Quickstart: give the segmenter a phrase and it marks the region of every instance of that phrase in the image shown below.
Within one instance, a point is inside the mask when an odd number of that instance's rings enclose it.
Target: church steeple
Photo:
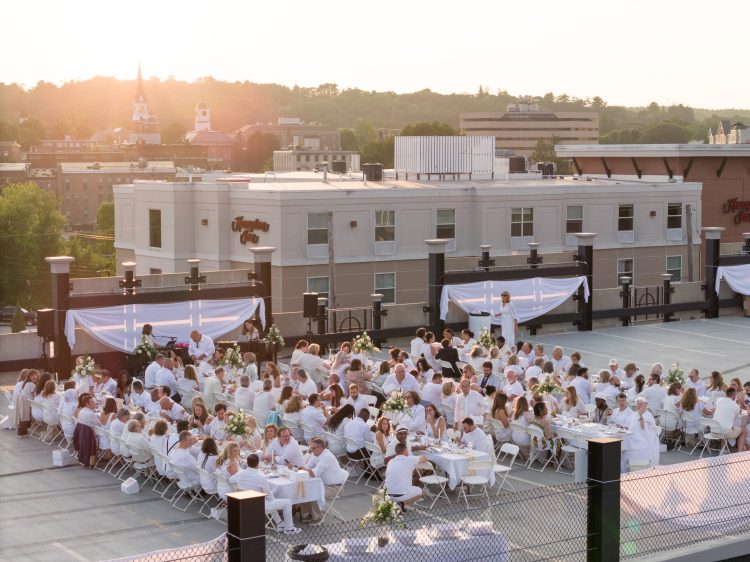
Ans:
[[[137,88],[136,101],[145,101],[145,96],[143,88],[143,82],[142,77],[141,66],[139,62],[138,67]]]

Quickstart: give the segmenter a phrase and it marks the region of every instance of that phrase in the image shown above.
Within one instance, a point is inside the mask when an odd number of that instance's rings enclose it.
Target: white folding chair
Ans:
[[[574,473],[572,471],[568,473],[561,468],[566,460],[574,459],[577,453],[585,449],[576,445],[579,441],[577,435],[563,428],[557,428],[557,434],[564,442],[561,448],[562,454],[557,467],[556,472],[561,472],[569,474]]]
[[[377,444],[370,442],[365,442],[365,446],[370,454],[368,461],[369,465],[368,473],[369,473],[364,485],[368,488],[371,481],[375,476],[380,474],[380,470],[385,466],[384,455]],[[383,485],[383,479],[381,479],[380,484],[375,488],[378,489]]]
[[[699,456],[702,458],[705,451],[708,450],[709,454],[713,451],[718,452],[718,456],[729,452],[728,439],[726,436],[726,431],[716,420],[708,418],[704,418],[700,421],[708,428],[708,432],[703,432],[703,447]],[[712,441],[719,441],[719,449],[711,449],[710,445]]]
[[[432,509],[437,501],[442,497],[447,500],[449,504],[451,503],[447,491],[447,485],[449,481],[447,477],[439,475],[431,462],[427,461],[427,462],[417,464],[417,471],[430,471],[433,473],[424,476],[420,476],[419,481],[424,485],[425,489],[429,489],[429,486],[433,486],[437,487],[437,494],[433,495],[433,500],[428,509]]]
[[[348,480],[347,478],[339,485],[325,486],[325,490],[335,490],[332,498],[329,503],[328,501],[323,509],[323,515],[320,521],[311,524],[314,526],[322,525],[329,513],[333,513],[334,516],[343,522],[347,520],[334,508],[335,502],[340,496]]]
[[[501,458],[497,458],[493,467],[496,479],[499,483],[498,489],[496,494],[498,497],[502,489],[507,483],[508,487],[515,493],[515,489],[507,480],[519,451],[518,445],[506,442],[501,445],[500,452]],[[510,456],[510,459],[507,465],[502,463],[506,462]],[[498,480],[501,476],[502,480]]]
[[[495,445],[494,447],[496,452],[500,451],[501,446],[504,442],[497,439],[498,432],[502,433],[506,431],[506,429],[500,421],[488,416],[487,420],[491,434],[495,441]]]
[[[210,473],[205,469],[199,466],[197,469],[199,473],[201,482],[201,487],[207,496],[205,501],[204,501],[199,509],[199,514],[203,515],[210,519],[210,510],[207,515],[203,513],[204,508],[214,499],[218,499],[218,492],[217,479],[215,474]]]
[[[186,477],[187,473],[184,469],[171,463],[170,464],[172,469],[177,476],[177,483],[179,490],[170,501],[171,506],[181,511],[186,512],[190,505],[195,501],[200,498],[199,492],[194,485],[189,482]],[[178,503],[185,494],[190,500],[183,509],[178,507]]]
[[[677,440],[674,435],[676,431],[680,426],[680,419],[677,414],[668,410],[662,409],[658,411],[658,426],[663,429],[664,442],[666,443],[671,439],[675,444]],[[671,432],[673,437],[668,436]]]
[[[358,484],[361,479],[366,475],[366,470],[363,468],[361,463],[365,463],[366,459],[353,458],[348,451],[349,448],[360,450],[359,449],[358,443],[352,438],[344,436],[343,439],[344,449],[347,462],[344,468],[348,469],[352,469],[352,472],[360,472],[354,484]],[[354,477],[354,474],[350,475]]]
[[[368,406],[368,408],[370,415],[373,419],[377,419],[380,413],[379,409],[373,406]]]
[[[527,468],[541,472],[551,463],[559,465],[554,451],[550,451],[546,446],[550,441],[545,438],[543,430],[539,426],[530,425],[525,427],[531,438],[530,451],[529,460],[527,464]],[[538,462],[542,465],[540,469],[533,468],[534,462]],[[543,457],[544,451],[548,451],[548,455],[546,461]]]
[[[468,509],[468,497],[480,497],[484,496],[489,506],[490,500],[488,492],[489,480],[489,472],[493,470],[493,461],[471,461],[468,466],[467,473],[461,479],[461,483],[468,487],[468,493],[464,486],[460,486],[459,499],[463,497]],[[481,487],[481,493],[470,493],[473,487]]]
[[[369,405],[367,406],[373,407],[376,405],[377,401],[377,397],[373,395],[369,394],[360,394],[360,395],[364,401]]]

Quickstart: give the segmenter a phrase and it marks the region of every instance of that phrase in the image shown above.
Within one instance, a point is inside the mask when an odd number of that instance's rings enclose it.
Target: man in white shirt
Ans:
[[[164,355],[160,354],[157,354],[153,362],[149,364],[145,371],[144,379],[145,383],[145,387],[148,389],[153,388],[156,384],[155,379],[156,373],[161,367],[165,359]]]
[[[735,423],[737,417],[741,415],[742,409],[736,401],[736,390],[732,387],[727,387],[726,391],[726,396],[717,398],[715,404],[713,418],[721,427],[724,432],[724,436],[728,439],[737,439],[737,444],[738,452],[742,452],[746,450],[745,436],[747,429],[746,425],[739,426]]]
[[[201,334],[198,330],[193,330],[190,335],[191,342],[189,343],[188,353],[195,363],[198,364],[203,361],[210,361],[214,354],[215,350],[215,346],[213,341],[209,336]]]
[[[636,413],[627,406],[627,396],[623,393],[621,393],[616,396],[617,407],[613,409],[610,418],[610,423],[626,428],[628,427],[632,417]]]
[[[78,418],[78,422],[92,427],[102,427],[100,416],[95,410],[96,408],[96,402],[93,396],[89,396],[79,414]]]
[[[303,433],[305,441],[309,442],[313,437],[322,436],[324,433],[324,425],[327,421],[325,415],[321,409],[321,402],[318,394],[314,393],[307,398],[309,405],[303,409],[300,415],[300,421],[308,426],[303,428]]]
[[[120,408],[117,413],[117,417],[111,422],[109,430],[112,435],[118,437],[123,437],[127,424],[130,419],[130,411],[126,408]],[[110,442],[110,448],[113,454],[116,455],[120,454],[120,450],[119,443],[113,439]]]
[[[265,427],[266,421],[269,415],[274,409],[276,405],[276,398],[272,391],[272,386],[273,384],[270,378],[263,380],[262,391],[256,395],[253,405],[253,410],[256,415],[258,423],[260,427]]]
[[[570,358],[564,355],[563,347],[556,346],[552,352],[552,362],[555,370],[561,375],[566,374],[569,368],[572,363]]]
[[[590,404],[591,402],[592,387],[589,381],[585,377],[589,370],[585,367],[580,367],[577,372],[575,379],[571,381],[570,385],[575,387],[578,397],[586,404]]]
[[[613,375],[610,379],[608,383],[600,385],[597,389],[598,393],[602,394],[606,400],[616,401],[617,396],[620,394],[620,382],[619,378]]]
[[[198,471],[198,462],[191,452],[191,449],[195,441],[190,431],[185,430],[179,433],[179,442],[172,450],[169,455],[170,459],[175,466],[183,470],[185,474],[179,475],[180,479],[191,486],[195,489],[200,489],[200,475]]]
[[[369,411],[369,403],[360,395],[359,390],[359,386],[355,383],[349,384],[349,397],[343,401],[342,405],[347,404],[351,404],[354,408],[355,412],[359,412],[364,409]]]
[[[414,376],[406,372],[406,367],[402,364],[397,364],[394,368],[394,372],[387,377],[382,387],[385,394],[388,396],[394,391],[409,392],[407,391],[413,390],[419,392],[419,384],[414,377]]]
[[[444,328],[442,335],[442,339],[449,339],[451,347],[453,347],[457,349],[463,345],[463,340],[459,337],[455,336],[453,331],[448,328]]]
[[[177,380],[172,370],[173,366],[171,359],[165,359],[163,362],[162,367],[156,372],[155,379],[156,386],[168,386],[170,390],[170,396],[173,397],[177,394]]]
[[[150,394],[145,391],[143,383],[137,379],[133,379],[131,386],[131,392],[129,396],[129,403],[134,404],[138,407],[145,410],[146,405],[150,402]]]
[[[442,375],[439,371],[433,374],[431,381],[426,383],[423,387],[420,395],[423,401],[431,403],[437,406],[440,406],[442,399]]]
[[[278,431],[278,435],[269,445],[264,454],[264,459],[268,464],[275,460],[277,464],[281,464],[290,467],[304,467],[304,456],[296,439],[291,435],[291,431],[285,427],[281,427]]]
[[[628,390],[634,386],[635,382],[635,378],[638,374],[637,366],[632,362],[627,364],[623,370],[624,372],[624,376],[620,377],[620,387],[624,390]]]
[[[218,403],[214,405],[214,416],[210,423],[206,426],[203,427],[209,436],[214,436],[216,432],[222,431],[226,424],[226,419],[227,409],[226,404]]]
[[[516,354],[519,359],[523,359],[530,360],[533,354],[533,349],[532,345],[528,342],[521,343],[517,342],[521,345]]]
[[[508,383],[502,389],[508,398],[509,403],[516,399],[515,398],[524,394],[524,390],[521,384],[517,380],[517,372],[509,365],[504,372]],[[458,420],[463,418],[454,418]]]
[[[161,400],[160,392],[158,388],[153,388],[149,394],[148,400],[144,409],[147,415],[152,416],[160,416],[161,411],[160,398]]]
[[[539,380],[542,374],[542,368],[544,364],[544,360],[540,358],[534,359],[534,363],[525,370],[524,379],[527,380],[531,379],[533,377]]]
[[[410,355],[415,357],[419,356],[421,347],[424,342],[424,336],[426,332],[426,328],[421,327],[416,330],[416,337],[411,340],[410,345]]]
[[[346,445],[346,449],[349,456],[353,458],[367,458],[369,455],[365,443],[374,441],[374,435],[367,423],[370,417],[369,410],[365,408],[357,410],[357,414],[344,428],[344,437],[347,438]]]
[[[277,512],[280,510],[283,512],[283,532],[286,534],[297,534],[301,530],[294,527],[291,500],[285,499],[276,499],[271,491],[266,478],[258,469],[259,459],[257,455],[252,454],[247,457],[248,468],[240,470],[230,478],[230,482],[235,485],[241,490],[251,490],[266,494],[265,501],[266,510],[274,510],[274,520],[278,526],[282,522]]]
[[[402,507],[413,503],[419,500],[422,496],[422,489],[416,486],[412,485],[412,476],[414,471],[419,463],[428,461],[425,456],[410,456],[407,446],[400,442],[395,445],[395,456],[387,463],[384,488],[387,490],[388,495]]]
[[[611,376],[617,376],[621,381],[626,376],[624,371],[619,368],[618,361],[613,357],[609,362],[609,368]]]
[[[311,476],[320,478],[325,486],[339,486],[348,479],[349,475],[348,471],[342,468],[333,453],[326,448],[325,441],[319,437],[311,439],[310,446],[310,454],[304,468]]]
[[[481,394],[476,391],[470,389],[471,384],[469,379],[462,379],[459,384],[460,391],[457,396],[454,414],[454,428],[458,429],[460,421],[468,417],[481,416],[487,412],[487,405]]]
[[[685,388],[694,388],[699,398],[705,395],[707,388],[705,382],[700,378],[698,369],[691,369],[688,375],[688,379],[685,384]]]
[[[187,419],[187,414],[184,408],[179,404],[175,402],[168,397],[165,396],[160,399],[160,416],[171,422]]]
[[[95,385],[95,393],[103,393],[114,396],[115,395],[117,386],[116,381],[111,378],[109,371],[105,369],[101,371],[101,379],[99,383]]]
[[[224,381],[225,372],[223,367],[218,367],[214,370],[214,374],[205,380],[203,390],[204,401],[209,410],[213,410],[216,401],[214,393],[222,393]],[[262,424],[261,420],[257,420]]]
[[[667,391],[660,385],[660,375],[656,373],[652,373],[649,377],[648,381],[648,385],[638,396],[646,398],[648,402],[648,406],[652,413],[656,413],[663,408],[664,400],[667,395]]]
[[[415,391],[408,391],[405,395],[405,400],[408,408],[407,419],[403,421],[408,427],[410,431],[415,432],[424,433],[426,430],[425,407],[420,404],[420,395]]]
[[[237,407],[246,410],[252,410],[255,397],[255,392],[249,387],[250,383],[250,376],[246,374],[242,374],[239,379],[240,385],[234,393],[234,400]]]
[[[297,390],[298,394],[303,398],[303,400],[318,392],[318,388],[315,382],[309,378],[305,370],[299,367],[296,371],[296,375],[299,382]]]
[[[462,419],[462,427],[463,433],[461,439],[462,444],[476,451],[485,451],[486,447],[486,434],[482,431],[480,427],[475,424],[473,419],[469,417]]]

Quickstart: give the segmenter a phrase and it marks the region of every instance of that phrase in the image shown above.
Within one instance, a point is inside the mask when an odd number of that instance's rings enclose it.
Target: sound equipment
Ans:
[[[303,293],[303,317],[307,319],[313,319],[317,317],[318,300],[319,294],[317,293]]]
[[[54,309],[46,308],[37,311],[37,336],[45,338],[50,338],[54,337],[56,313]]]

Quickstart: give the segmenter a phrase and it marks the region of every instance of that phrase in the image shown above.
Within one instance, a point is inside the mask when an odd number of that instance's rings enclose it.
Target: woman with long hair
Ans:
[[[375,435],[375,442],[384,455],[388,449],[388,445],[392,437],[392,429],[390,419],[385,416],[378,418],[375,426],[376,430]]]
[[[344,406],[338,409],[335,413],[331,415],[325,425],[327,426],[331,433],[338,435],[343,435],[344,426],[354,418],[355,412],[354,407],[350,404],[345,404]]]
[[[217,475],[217,492],[221,499],[226,500],[226,494],[234,489],[229,483],[229,479],[240,470],[240,448],[238,444],[231,441],[227,441],[215,461],[215,472]]]
[[[579,398],[575,386],[571,385],[565,388],[565,396],[562,402],[562,411],[572,417],[576,417],[585,416],[587,412],[583,401]]]
[[[425,434],[430,437],[443,441],[448,441],[447,430],[447,424],[445,418],[434,404],[429,403],[424,406],[425,412],[425,419],[426,423]]]
[[[329,397],[328,401],[331,408],[339,408],[346,397],[342,388],[339,384],[334,384],[329,387],[329,392],[328,390]]]
[[[369,394],[370,392],[365,382],[372,380],[372,374],[364,368],[362,361],[358,358],[352,358],[347,371],[346,370],[345,379],[348,384],[355,384],[358,386],[360,394]]]
[[[248,319],[243,322],[243,325],[241,331],[237,338],[237,342],[243,343],[253,341],[259,340],[259,332],[255,327],[251,319]]]
[[[183,385],[190,388],[195,391],[200,391],[200,385],[195,367],[192,365],[188,365],[184,368],[183,377],[184,381]]]
[[[629,399],[633,399],[642,392],[645,386],[645,377],[641,374],[637,374],[634,379],[634,383],[632,387],[626,391]]]
[[[507,403],[508,399],[507,395],[501,392],[496,392],[493,401],[491,409],[491,417],[502,425],[502,429],[496,425],[494,433],[495,437],[498,442],[505,442],[511,440],[510,420],[507,411]]]
[[[285,412],[286,405],[293,395],[294,390],[292,386],[288,385],[283,387],[281,393],[277,402],[277,406],[276,411],[282,414]]]
[[[273,441],[278,435],[278,427],[274,424],[267,424],[264,429],[262,442],[260,449],[264,451],[268,448]]]
[[[191,404],[193,413],[188,419],[191,429],[193,428],[197,429],[203,433],[207,432],[212,419],[205,404],[200,396],[195,396],[192,400]]]
[[[45,424],[50,428],[57,426],[59,421],[58,412],[61,396],[56,393],[56,384],[54,380],[47,380],[41,394],[36,396],[35,399],[49,408],[43,410],[42,417]]]
[[[522,426],[528,426],[528,425],[533,417],[529,410],[529,405],[525,396],[522,395],[515,398],[512,418],[512,422]],[[522,447],[528,447],[530,444],[530,436],[525,431],[513,430],[511,433],[513,442]]]

